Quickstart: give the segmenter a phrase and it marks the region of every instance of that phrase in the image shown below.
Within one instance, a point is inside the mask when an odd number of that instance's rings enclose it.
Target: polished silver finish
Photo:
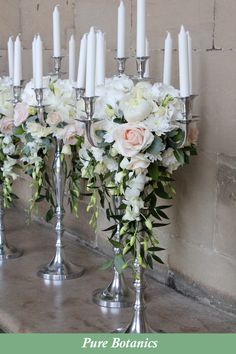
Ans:
[[[139,81],[147,80],[149,79],[144,77],[146,69],[146,65],[147,61],[149,58],[148,56],[143,56],[145,57],[138,57],[136,58],[137,72],[137,77],[133,78]]]
[[[15,108],[16,104],[20,102],[21,102],[21,96],[22,86],[14,86],[13,84],[12,88],[13,92],[13,98],[12,100],[13,108]]]
[[[54,73],[53,71],[52,76],[56,76],[59,80],[60,79],[63,73],[61,71],[61,65],[63,57],[63,56],[56,57],[54,56],[52,57],[54,64]]]
[[[92,126],[95,121],[96,123],[96,119],[92,116],[94,116],[96,100],[97,97],[96,96],[92,97],[87,97],[83,96],[82,98],[83,98],[85,105],[85,111],[87,118],[83,119],[79,117],[77,120],[85,124],[86,135],[89,142],[93,147],[96,147],[96,145],[92,136]]]
[[[75,92],[75,97],[77,102],[78,101],[84,96],[85,90],[84,88],[78,88],[76,87],[74,88]]]
[[[44,89],[42,88],[36,88],[35,90],[34,88],[36,100],[38,105],[34,106],[37,110],[37,114],[40,124],[45,125],[44,114],[46,105],[43,104],[43,93]]]
[[[104,307],[112,308],[116,308],[131,307],[133,302],[133,294],[131,290],[127,286],[125,282],[124,274],[119,274],[115,266],[113,268],[113,277],[111,283],[104,289],[98,289],[94,291],[93,296],[93,301],[98,305]],[[120,211],[119,207],[122,202],[122,198],[114,195],[113,199],[113,203],[116,216]],[[120,224],[121,223],[117,222],[117,231],[115,237],[115,241],[120,242]],[[120,255],[120,249],[115,247],[114,248],[114,255]]]
[[[54,257],[50,263],[42,267],[38,272],[38,276],[43,278],[47,280],[63,280],[77,278],[81,276],[84,272],[84,268],[80,266],[71,263],[65,260],[64,247],[62,239],[64,232],[63,220],[65,211],[63,206],[65,183],[66,179],[63,161],[62,158],[62,150],[63,144],[62,140],[55,139],[56,141],[56,147],[54,160],[52,168],[54,188],[55,190],[55,196],[56,208],[55,212],[56,220],[56,224],[55,229],[57,238],[56,241],[56,253]]]
[[[135,302],[133,306],[133,314],[132,319],[129,325],[125,328],[121,328],[114,331],[114,332],[119,333],[156,333],[150,326],[147,321],[146,316],[146,307],[144,295],[144,291],[146,287],[146,283],[144,279],[144,269],[140,265],[137,256],[133,263],[135,280],[134,279],[135,298]],[[136,241],[136,246],[137,254],[139,254],[140,245],[139,242],[141,241]]]
[[[199,120],[199,117],[193,115],[193,102],[197,95],[192,95],[188,97],[180,97],[183,103],[183,119],[181,120],[177,120],[178,124],[179,122],[181,126],[181,128],[184,132],[184,138],[182,143],[181,146],[178,147],[181,148],[185,147],[187,143],[189,130],[189,126],[190,124]]]
[[[118,75],[120,78],[123,74],[124,76],[125,70],[125,68],[126,62],[128,58],[129,57],[120,58],[116,57],[115,59],[117,62],[117,67]]]
[[[3,187],[1,183],[0,188],[0,261],[10,259],[14,259],[20,257],[23,253],[23,251],[21,250],[17,250],[15,247],[11,246],[8,245],[5,234],[4,217],[4,206]]]

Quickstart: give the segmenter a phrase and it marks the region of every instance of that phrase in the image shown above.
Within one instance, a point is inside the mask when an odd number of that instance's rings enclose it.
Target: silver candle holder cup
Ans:
[[[17,103],[21,102],[21,95],[22,89],[22,85],[17,86],[13,85],[12,88],[13,99],[12,100],[13,108],[15,108],[17,104]]]
[[[184,133],[184,137],[183,141],[179,147],[180,148],[182,148],[186,146],[188,141],[189,129],[189,127],[191,123],[199,121],[199,116],[195,115],[193,115],[193,105],[194,101],[198,95],[191,95],[187,97],[180,97],[181,100],[183,104],[183,112],[182,110],[183,119],[179,119],[175,121],[180,124],[180,126]]]
[[[65,74],[65,73],[61,71],[62,63],[62,59],[65,57],[61,56],[52,56],[54,67],[54,72],[49,75],[54,76],[58,79],[60,79],[63,74]]]
[[[136,57],[137,74],[137,77],[133,77],[138,81],[142,81],[146,80],[146,81],[150,79],[144,77],[146,69],[146,64],[148,60],[151,57],[147,56],[142,56],[144,57]]]
[[[121,76],[125,74],[126,61],[128,60],[128,57],[124,57],[120,58],[121,57],[116,57],[115,59],[117,63],[117,67],[118,77],[123,77]]]

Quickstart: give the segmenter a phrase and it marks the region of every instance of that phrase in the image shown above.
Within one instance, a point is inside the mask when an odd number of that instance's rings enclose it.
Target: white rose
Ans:
[[[124,115],[125,120],[128,122],[140,122],[146,119],[151,113],[153,108],[153,102],[146,99],[141,97],[141,98],[132,94],[128,94],[130,95],[126,95],[119,103],[119,106],[122,111]]]

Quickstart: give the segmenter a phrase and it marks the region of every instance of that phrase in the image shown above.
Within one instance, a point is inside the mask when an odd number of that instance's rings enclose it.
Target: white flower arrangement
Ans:
[[[125,76],[120,78],[116,77],[106,80],[105,86],[97,89],[98,98],[95,113],[95,118],[100,120],[94,126],[93,134],[98,148],[91,148],[86,140],[82,147],[80,153],[80,160],[82,164],[82,176],[88,179],[88,185],[90,189],[98,188],[102,207],[107,199],[107,217],[116,221],[115,225],[108,229],[112,231],[111,242],[117,228],[118,219],[124,236],[120,246],[124,248],[123,253],[136,252],[134,238],[138,238],[138,230],[142,230],[143,236],[138,257],[141,265],[152,267],[152,260],[162,261],[155,253],[158,249],[158,242],[153,232],[153,228],[167,225],[161,221],[169,218],[164,211],[168,206],[164,205],[156,205],[159,198],[170,199],[176,194],[172,182],[172,173],[189,161],[189,156],[196,153],[197,131],[192,131],[187,146],[182,147],[184,134],[178,121],[183,119],[183,104],[178,90],[173,87],[157,83],[153,85],[147,82],[141,82],[134,85],[132,80]],[[122,216],[115,215],[107,194],[121,196],[123,201],[121,206]],[[93,206],[94,200],[89,207]]]
[[[63,145],[62,154],[69,156],[72,161],[83,139],[83,127],[81,123],[76,120],[76,109],[74,105],[74,90],[69,80],[53,79],[49,77],[43,77],[43,83],[44,87],[43,94],[43,104],[45,105],[44,118],[43,122],[39,120],[35,106],[37,104],[35,96],[33,81],[27,83],[22,95],[22,101],[16,105],[14,113],[14,120],[15,124],[18,128],[16,132],[20,138],[23,146],[23,153],[22,161],[26,173],[30,175],[33,179],[34,194],[30,204],[30,212],[34,207],[36,202],[46,199],[50,206],[47,216],[47,221],[53,214],[53,198],[50,183],[50,176],[47,169],[47,161],[54,146],[55,139],[62,141]],[[72,210],[77,214],[77,205],[75,196],[79,195],[78,179],[79,174],[75,167],[72,163],[72,170],[70,174],[69,188],[71,192],[70,201]]]

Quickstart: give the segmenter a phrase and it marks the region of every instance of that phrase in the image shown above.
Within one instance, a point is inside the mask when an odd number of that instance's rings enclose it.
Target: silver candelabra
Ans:
[[[11,246],[8,245],[5,234],[4,217],[4,201],[3,190],[3,186],[4,185],[0,184],[0,260],[14,259],[20,257],[23,253],[23,251],[21,250],[17,250],[15,247]]]
[[[130,289],[127,287],[123,273],[120,275],[115,266],[113,268],[113,277],[111,283],[104,289],[98,289],[94,291],[93,296],[93,300],[97,305],[110,308],[114,308],[131,307],[133,300],[133,295]],[[116,215],[121,212],[119,208],[122,202],[122,197],[113,196],[113,204],[115,208],[115,213]],[[115,237],[115,241],[120,242],[120,224],[118,220],[117,225],[117,229]],[[120,249],[114,246],[114,255],[120,255]]]
[[[56,223],[55,229],[56,235],[56,252],[54,257],[50,263],[42,267],[38,272],[38,276],[43,278],[47,280],[61,280],[77,278],[81,276],[84,272],[84,268],[66,261],[64,251],[64,245],[62,239],[64,232],[63,220],[65,211],[64,210],[63,202],[64,198],[65,182],[66,181],[64,161],[62,154],[63,141],[61,140],[55,139],[55,152],[53,164],[52,169],[54,190],[55,192],[55,199],[56,205],[55,209]]]

